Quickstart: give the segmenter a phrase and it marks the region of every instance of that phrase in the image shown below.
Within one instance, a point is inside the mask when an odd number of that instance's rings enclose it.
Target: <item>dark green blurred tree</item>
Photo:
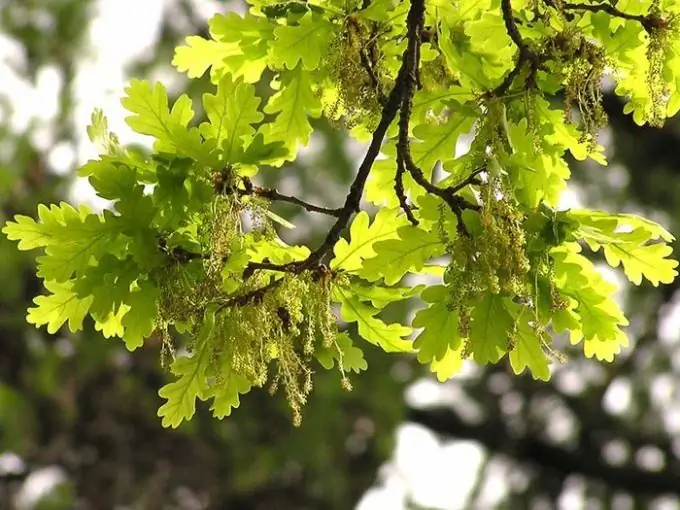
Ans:
[[[661,496],[676,504],[680,491],[680,411],[678,338],[669,333],[679,328],[667,319],[676,301],[675,287],[633,289],[625,295],[635,349],[608,367],[581,359],[560,368],[551,385],[511,376],[500,367],[474,370],[471,376],[447,383],[460,395],[454,403],[426,408],[407,406],[403,397],[405,386],[421,373],[412,360],[386,356],[367,347],[366,354],[371,370],[354,380],[354,392],[342,392],[333,375],[320,377],[300,429],[292,428],[285,402],[262,393],[251,395],[233,417],[220,422],[201,412],[177,431],[163,430],[155,413],[160,403],[156,393],[165,376],[159,360],[160,344],[151,342],[131,357],[119,344],[106,342],[91,328],[81,335],[61,334],[50,336],[25,324],[25,310],[39,289],[31,256],[17,252],[13,244],[0,237],[0,509],[20,507],[21,496],[42,469],[54,465],[63,471],[62,484],[40,501],[39,508],[240,509],[350,509],[376,480],[379,466],[391,456],[396,426],[405,419],[418,423],[447,439],[473,439],[489,453],[464,509],[510,508],[653,508]],[[35,137],[45,126],[35,122],[19,132],[7,120],[24,97],[2,97],[0,133],[0,223],[17,213],[34,215],[37,204],[68,198],[73,176],[54,174],[48,162],[49,149],[61,142],[73,142],[76,63],[88,51],[86,35],[95,0],[0,0],[0,45],[15,44],[24,57],[7,60],[6,68],[33,85],[45,66],[56,66],[64,82],[48,148]],[[680,123],[671,121],[663,130],[634,127],[615,98],[606,97],[611,120],[609,158],[620,165],[619,171],[573,166],[585,202],[605,208],[638,210],[659,217],[674,232],[680,232],[680,187],[676,149],[680,144]],[[320,135],[288,185],[320,203],[336,203],[355,170],[343,135],[323,124]],[[196,2],[177,0],[168,3],[154,54],[140,58],[129,71],[137,77],[167,69],[172,50],[182,36],[206,30]],[[500,458],[510,467],[507,495],[492,505],[484,494],[485,480],[495,476],[491,462]],[[319,165],[337,167],[337,188],[315,188],[312,170]],[[631,402],[615,414],[607,403],[621,395]],[[308,224],[305,236],[316,236],[326,225]],[[659,321],[666,321],[666,340],[659,341]],[[13,470],[9,453],[24,463]],[[288,218],[297,211],[281,209]],[[200,95],[200,81],[191,92]]]

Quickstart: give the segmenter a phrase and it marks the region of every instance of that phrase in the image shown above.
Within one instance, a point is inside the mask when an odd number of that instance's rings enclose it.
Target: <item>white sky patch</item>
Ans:
[[[602,402],[604,410],[613,415],[621,415],[627,412],[632,402],[632,395],[631,380],[621,377],[614,380],[609,386],[603,398],[603,402]]]
[[[434,433],[419,425],[407,424],[400,427],[397,432],[397,444],[391,469],[385,481],[385,491],[389,492],[395,481],[400,480],[405,486],[404,495],[414,502],[422,506],[450,510],[465,510],[470,492],[477,481],[479,469],[486,457],[483,448],[473,441],[456,441],[442,444]],[[369,510],[368,506],[359,506],[359,510]],[[392,508],[387,506],[369,508]]]
[[[660,341],[667,345],[675,345],[680,339],[680,293],[675,292],[672,301],[661,309],[660,318],[657,327],[657,333]],[[680,362],[677,368],[680,369]]]
[[[98,157],[98,150],[87,138],[85,127],[90,124],[91,115],[95,108],[101,108],[107,117],[110,130],[117,134],[122,144],[137,143],[149,146],[151,142],[149,138],[135,133],[125,124],[125,117],[129,115],[121,106],[120,100],[128,83],[126,68],[134,61],[148,55],[153,51],[160,32],[164,6],[163,0],[100,0],[95,5],[94,14],[88,36],[90,47],[94,49],[78,65],[74,88],[74,95],[77,101],[74,114],[78,141],[78,163]],[[130,16],[130,12],[136,12],[135,16]]]
[[[56,466],[50,466],[33,471],[28,475],[17,495],[15,499],[16,510],[32,510],[38,502],[52,491],[59,485],[67,481],[67,477],[64,471],[60,468]]]

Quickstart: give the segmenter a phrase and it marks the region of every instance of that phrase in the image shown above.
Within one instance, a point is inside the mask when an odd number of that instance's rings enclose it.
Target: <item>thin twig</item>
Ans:
[[[412,225],[417,226],[419,222],[415,217],[412,210],[412,207],[408,204],[404,188],[403,178],[405,171],[405,165],[400,152],[398,151],[396,156],[397,168],[395,178],[394,190],[400,205],[406,216]]]
[[[289,203],[299,206],[310,212],[315,212],[335,217],[339,217],[343,208],[328,208],[315,205],[302,200],[296,197],[282,194],[278,192],[275,188],[266,188],[253,186],[247,178],[244,178],[244,183],[248,182],[243,190],[238,190],[239,195],[243,196],[254,195],[265,198],[271,201],[277,201]]]
[[[374,89],[379,104],[384,107],[387,101],[387,98],[382,91],[380,82],[377,75],[376,75],[374,67],[366,52],[366,50],[362,48],[359,52],[360,58],[361,63],[366,72],[369,77],[371,84]]]
[[[530,65],[530,71],[526,82],[535,87],[536,80],[536,76],[540,63],[540,58],[526,43],[522,37],[513,15],[511,0],[501,0],[501,9],[505,27],[508,35],[519,51],[516,64],[512,70],[506,76],[499,86],[488,93],[488,96],[495,98],[505,95],[517,76],[518,76],[524,64],[528,62]]]
[[[616,17],[623,19],[635,21],[641,24],[645,30],[650,33],[655,29],[663,28],[663,21],[658,15],[652,14],[643,15],[641,14],[636,15],[623,12],[610,3],[587,4],[575,3],[564,3],[561,8],[566,11],[571,10],[596,12],[604,12]]]
[[[402,65],[394,86],[388,97],[379,123],[373,134],[371,142],[348,193],[340,215],[336,222],[328,233],[322,245],[318,248],[300,265],[300,269],[308,269],[321,262],[322,258],[332,249],[339,239],[342,232],[353,215],[360,210],[360,200],[367,180],[375,160],[379,154],[384,137],[390,125],[397,115],[399,108],[399,100],[402,94],[404,78],[404,69]]]
[[[282,281],[282,279],[272,281],[268,284],[238,296],[229,299],[219,304],[217,311],[219,311],[225,308],[236,306],[244,306],[253,303],[261,302],[267,292],[278,286]]]
[[[476,169],[465,179],[456,185],[451,187],[450,189],[453,194],[458,192],[467,186],[473,184],[477,185],[482,184],[478,177],[479,174],[485,171],[487,167],[483,166]]]
[[[454,188],[441,188],[431,183],[413,160],[410,149],[409,129],[413,98],[418,81],[418,77],[421,37],[424,21],[425,7],[424,0],[412,0],[411,7],[407,19],[408,30],[407,35],[408,40],[407,47],[403,57],[402,69],[406,69],[401,100],[398,138],[397,147],[398,156],[397,161],[398,165],[397,172],[399,173],[400,167],[405,168],[419,185],[429,193],[439,197],[448,205],[457,218],[459,231],[465,235],[469,235],[465,227],[461,213],[466,209],[478,210],[479,206],[468,202],[463,198],[455,194]]]

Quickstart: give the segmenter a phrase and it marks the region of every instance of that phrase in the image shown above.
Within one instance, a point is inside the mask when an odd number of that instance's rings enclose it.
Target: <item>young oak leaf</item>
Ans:
[[[18,241],[18,249],[24,251],[46,246],[53,241],[54,235],[50,226],[40,222],[36,222],[33,218],[23,215],[16,215],[12,221],[8,221],[2,229],[2,231],[10,241]],[[45,206],[41,204],[38,209],[40,214],[41,209],[45,211],[50,211]]]
[[[208,308],[204,315],[204,322],[197,337],[194,351],[191,357],[183,356],[177,357],[171,367],[171,372],[179,378],[159,389],[159,395],[167,401],[158,409],[158,416],[162,418],[162,426],[176,428],[180,425],[182,421],[191,419],[195,413],[195,398],[205,399],[209,391],[208,381],[206,375],[206,371],[209,365],[210,351],[207,341],[213,332],[215,324],[215,308]]]
[[[422,295],[423,300],[430,303],[428,307],[418,311],[413,319],[412,326],[418,328],[424,328],[414,341],[413,347],[417,350],[417,358],[419,362],[424,364],[442,360],[449,351],[459,351],[462,341],[459,326],[459,315],[457,311],[449,309],[447,301],[449,294],[448,289],[442,285],[427,288]]]
[[[394,189],[394,185],[396,173],[396,163],[393,155],[388,155],[388,157],[376,160],[374,163],[368,178],[365,189],[365,198],[373,204],[380,207],[395,208],[399,207],[399,202]],[[411,177],[407,173],[405,176]]]
[[[171,370],[174,375],[179,376],[177,380],[162,387],[159,392],[159,396],[167,400],[158,410],[158,416],[162,418],[162,426],[176,428],[180,425],[182,421],[191,419],[195,413],[195,399],[208,390],[207,381],[204,374],[208,357],[203,353],[208,349],[204,347],[202,351],[190,357],[183,356],[179,357],[173,362]]]
[[[193,119],[192,100],[185,94],[181,95],[169,110],[168,96],[164,86],[157,82],[152,86],[148,81],[133,79],[125,90],[127,95],[121,101],[122,105],[133,115],[127,117],[126,122],[135,132],[154,137],[156,141],[153,148],[157,151],[191,158],[207,166],[216,167],[220,164],[214,152],[213,144],[203,143],[198,128],[189,128],[188,124]]]
[[[130,308],[126,314],[122,317],[122,325],[125,330],[123,337],[125,343],[128,350],[132,351],[142,346],[144,341],[153,331],[156,317],[158,312],[158,301],[160,294],[159,290],[152,282],[145,280],[138,282],[139,289],[129,294],[126,303]]]
[[[241,52],[239,43],[233,42],[224,42],[212,40],[207,40],[199,36],[187,36],[185,40],[186,45],[176,47],[172,65],[176,67],[179,72],[186,72],[188,77],[193,79],[201,77],[209,67],[220,68],[224,66],[224,59],[230,56],[240,54]]]
[[[91,213],[90,209],[83,205],[76,209],[65,201],[58,204],[52,204],[48,207],[42,204],[37,205],[38,221],[23,215],[16,215],[13,221],[8,221],[1,231],[12,241],[19,241],[18,246],[19,250],[29,250],[63,242],[62,234],[66,235],[74,230],[75,226],[80,223]]]
[[[322,114],[321,101],[314,93],[311,79],[308,72],[304,71],[300,65],[290,71],[282,72],[280,76],[280,88],[269,100],[263,111],[268,114],[277,114],[274,121],[265,125],[264,132],[266,142],[284,142],[290,153],[286,159],[291,159],[295,156],[298,143],[307,144],[313,129],[307,117],[317,118]]]
[[[89,214],[84,217],[80,217],[74,222],[72,217],[66,221],[62,228],[57,231],[55,238],[58,242],[45,246],[45,255],[37,257],[38,267],[38,274],[41,278],[63,282],[69,280],[73,274],[81,274],[106,253],[115,253],[123,248],[124,244],[121,238],[121,225],[114,220],[113,214],[109,212],[103,215]]]
[[[239,49],[237,53],[226,56],[221,63],[223,67],[213,66],[211,75],[213,83],[218,80],[221,72],[228,71],[236,77],[242,76],[246,83],[255,83],[259,81],[263,72],[269,63],[269,43],[274,37],[275,25],[265,18],[255,17],[246,15],[243,19],[238,13],[231,12],[224,14],[216,14],[209,22],[210,32],[214,39],[223,42],[237,43]]]
[[[393,285],[403,278],[407,273],[419,274],[430,259],[442,255],[445,251],[445,247],[436,232],[426,231],[413,225],[406,225],[398,228],[397,233],[398,237],[378,242],[373,247],[375,256],[364,261],[359,275],[370,281],[375,281],[382,277],[387,285]]]
[[[394,286],[386,287],[373,284],[367,285],[357,282],[352,282],[352,291],[362,302],[369,302],[377,308],[384,308],[388,305],[394,302],[404,300],[420,294],[426,285],[419,285],[412,287],[398,287]]]
[[[375,316],[381,311],[362,302],[355,296],[350,289],[334,286],[333,291],[334,300],[341,303],[340,313],[342,320],[350,323],[357,322],[358,334],[367,341],[382,348],[386,352],[412,352],[412,342],[403,339],[411,333],[411,328],[396,323],[388,324]]]
[[[101,109],[98,108],[93,111],[91,118],[91,124],[87,127],[87,131],[90,141],[98,145],[104,154],[113,155],[124,155],[125,151],[120,144],[118,137],[113,133],[109,132],[108,127],[108,122]]]
[[[206,399],[212,397],[213,401],[210,408],[215,418],[221,419],[231,415],[232,410],[238,408],[240,404],[240,395],[247,393],[251,390],[252,385],[247,377],[233,370],[233,358],[226,352],[220,359],[219,373],[202,398]]]
[[[247,244],[246,249],[250,261],[255,262],[261,262],[266,259],[275,264],[286,264],[295,261],[303,260],[310,254],[310,250],[305,246],[287,244],[279,238],[275,237],[270,239],[266,238],[251,242]]]
[[[527,367],[534,378],[546,381],[550,380],[549,358],[543,350],[542,343],[543,342],[536,330],[529,323],[530,314],[525,314],[526,316],[519,319],[514,335],[514,345],[509,354],[510,365],[513,371],[516,375],[520,375]]]
[[[385,142],[381,148],[382,159],[379,159],[374,162],[365,187],[365,199],[379,207],[396,208],[400,207],[398,198],[395,192],[394,187],[397,166],[396,161],[396,144],[394,140],[390,140]],[[423,189],[415,182],[410,174],[407,172],[403,175],[404,189],[412,201],[425,196]]]
[[[238,408],[240,404],[240,400],[239,396],[249,392],[252,386],[249,380],[244,376],[239,374],[233,373],[230,378],[221,380],[222,386],[215,392],[213,402],[210,408],[215,418],[222,419],[225,417],[230,416],[233,409]]]
[[[636,285],[640,285],[644,276],[655,287],[662,283],[671,283],[677,275],[678,261],[668,258],[674,250],[664,242],[673,241],[674,237],[661,226],[651,221],[632,215],[618,215],[595,211],[571,211],[570,215],[578,219],[580,226],[577,232],[594,252],[602,248],[607,263],[613,267],[623,266],[624,272],[628,279]],[[663,242],[651,244],[645,244],[660,238]]]
[[[138,133],[152,136],[160,142],[171,144],[174,136],[172,130],[177,127],[185,128],[193,118],[194,114],[191,101],[187,96],[181,96],[170,111],[169,106],[169,99],[163,83],[157,82],[152,85],[146,80],[133,79],[125,90],[127,95],[121,101],[122,105],[130,112],[137,115],[130,116],[126,120],[129,126]]]
[[[98,196],[107,200],[118,200],[130,194],[138,184],[138,176],[135,168],[124,164],[117,163],[108,158],[105,158],[97,161],[90,161],[87,166],[87,172],[90,174],[88,180],[96,192]]]
[[[81,298],[73,291],[73,281],[59,282],[46,280],[43,285],[52,294],[35,297],[33,301],[37,306],[28,309],[27,322],[38,327],[47,324],[47,331],[51,334],[56,333],[67,320],[69,329],[73,332],[81,330],[83,321],[93,301],[92,296]]]
[[[441,359],[433,359],[430,365],[431,370],[436,376],[439,382],[443,382],[450,379],[460,371],[463,365],[464,359],[462,356],[463,352],[463,343],[456,349],[447,348],[445,353]]]
[[[380,241],[396,238],[398,228],[407,222],[405,216],[401,215],[399,209],[392,209],[382,208],[376,215],[372,223],[370,223],[369,215],[363,211],[356,215],[350,227],[350,240],[340,239],[334,246],[334,257],[329,264],[331,268],[352,272],[363,271],[362,267],[365,260],[376,256],[375,245]]]
[[[666,242],[673,242],[676,238],[663,227],[654,221],[633,214],[619,213],[611,213],[597,210],[581,209],[572,209],[568,211],[568,215],[578,221],[579,227],[579,233],[587,243],[604,244],[618,241],[619,234],[636,230],[644,232],[648,241],[661,239]]]
[[[315,348],[315,356],[324,369],[330,370],[334,367],[336,362],[345,371],[350,371],[358,373],[367,369],[367,363],[364,358],[363,351],[355,346],[347,332],[341,332],[336,335],[334,343],[328,347],[320,345]]]
[[[508,309],[505,297],[487,292],[474,304],[471,314],[471,324],[469,340],[469,349],[472,357],[477,363],[482,365],[498,362],[508,350],[508,344],[509,336],[512,331],[515,319]]]
[[[408,11],[408,4],[394,0],[375,0],[368,5],[365,9],[358,10],[356,14],[359,18],[369,20],[388,23],[391,23],[394,27],[405,26],[405,22]]]
[[[606,157],[603,153],[603,146],[597,145],[593,148],[586,142],[581,139],[577,127],[573,124],[566,122],[563,110],[552,109],[548,101],[539,96],[534,99],[539,119],[543,128],[549,133],[545,135],[545,140],[551,143],[569,150],[575,159],[582,161],[589,158],[602,165],[607,165]]]
[[[453,111],[444,124],[422,124],[415,127],[412,134],[419,140],[413,142],[411,146],[414,163],[422,170],[426,177],[430,177],[437,161],[447,161],[455,157],[458,138],[462,135],[470,131],[478,115],[471,112],[469,108],[457,107],[455,102],[451,102]]]
[[[505,125],[508,139],[514,151],[508,159],[504,169],[508,174],[509,179],[518,190],[517,197],[529,207],[536,208],[543,199],[550,204],[554,203],[566,186],[570,173],[569,169],[561,158],[554,158],[546,154],[537,153],[534,147],[533,138],[528,129],[528,122],[525,118],[516,123],[509,123]]]
[[[584,352],[587,357],[595,356],[600,360],[612,361],[614,357],[629,342],[620,327],[628,325],[628,321],[612,296],[616,288],[605,280],[590,261],[578,253],[581,248],[575,243],[568,243],[551,251],[555,271],[556,285],[562,294],[574,300],[578,305],[572,309],[580,323],[578,329],[570,329],[570,340],[573,345],[584,340]]]
[[[628,279],[636,285],[640,285],[644,276],[655,288],[661,283],[667,284],[673,282],[678,273],[676,269],[678,262],[668,258],[674,250],[670,246],[660,243],[648,245],[633,241],[634,242],[621,242],[604,245],[603,249],[606,261],[614,268],[621,264]],[[635,239],[637,231],[622,235],[625,239]],[[637,241],[644,238],[637,235]]]
[[[309,11],[299,21],[297,25],[280,26],[274,30],[274,39],[269,42],[269,51],[270,61],[273,66],[280,69],[288,68],[292,70],[301,62],[303,67],[308,70],[314,70],[319,68],[322,56],[326,55],[328,46],[336,27],[324,18],[316,17]]]
[[[96,320],[103,320],[112,315],[116,314],[128,299],[132,283],[139,278],[140,269],[129,256],[123,260],[111,254],[106,254],[98,260],[97,266],[92,266],[77,279],[73,283],[73,290],[82,298],[89,296],[94,298],[89,313]]]
[[[232,162],[234,156],[251,140],[255,133],[254,125],[263,120],[264,116],[258,109],[260,104],[260,98],[256,96],[254,86],[245,83],[240,79],[234,80],[231,75],[227,74],[219,81],[215,94],[203,94],[203,101],[204,108],[210,122],[203,123],[200,127],[201,134],[206,138],[215,140],[216,145],[222,149],[225,162]]]
[[[125,314],[130,308],[128,305],[122,305],[116,313],[111,312],[107,315],[97,319],[93,317],[94,321],[95,330],[100,331],[105,338],[118,337],[123,337],[124,333],[124,328],[122,324],[122,319]]]

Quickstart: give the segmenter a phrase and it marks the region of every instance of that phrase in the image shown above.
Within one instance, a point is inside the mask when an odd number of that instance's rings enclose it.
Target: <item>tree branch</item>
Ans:
[[[389,127],[399,111],[408,72],[406,68],[407,62],[406,55],[409,51],[408,47],[404,54],[403,60],[394,85],[384,104],[380,120],[373,134],[369,146],[347,195],[343,206],[337,214],[337,220],[327,234],[322,244],[304,260],[282,265],[270,264],[248,264],[249,271],[260,269],[298,273],[320,264],[325,255],[330,252],[339,239],[342,232],[347,226],[352,216],[360,210],[360,202],[368,176],[379,153],[385,136]],[[423,0],[412,0],[407,20],[413,20],[415,11],[424,11]],[[412,21],[407,21],[411,27]],[[422,17],[422,13],[418,16]]]
[[[336,222],[332,227],[321,246],[311,253],[309,257],[299,265],[299,269],[308,269],[321,262],[322,258],[332,249],[339,239],[342,232],[353,215],[360,210],[360,200],[369,174],[375,160],[379,154],[382,143],[387,130],[397,114],[404,80],[404,66],[402,65],[393,88],[390,93],[384,106],[379,124],[373,134],[372,139],[347,196],[341,212]]]

